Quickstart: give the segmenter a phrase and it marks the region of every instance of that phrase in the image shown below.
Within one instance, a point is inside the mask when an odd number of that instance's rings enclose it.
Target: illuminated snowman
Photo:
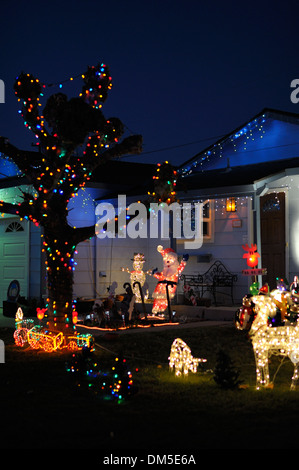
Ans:
[[[123,272],[124,270],[130,274],[130,279],[133,293],[135,296],[135,302],[141,302],[142,300],[140,290],[138,284],[134,285],[135,282],[139,282],[142,289],[146,280],[146,275],[151,275],[152,271],[151,270],[144,272],[143,267],[145,261],[144,254],[140,253],[135,253],[133,260],[133,270],[129,270],[128,268],[121,268]],[[144,300],[148,300],[149,293],[147,289],[144,295]]]

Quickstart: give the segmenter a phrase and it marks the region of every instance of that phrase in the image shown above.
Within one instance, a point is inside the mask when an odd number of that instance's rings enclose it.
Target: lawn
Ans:
[[[244,332],[237,331],[230,323],[226,325],[181,329],[176,327],[163,331],[123,333],[97,337],[94,355],[99,363],[111,364],[117,355],[123,354],[131,368],[137,393],[121,403],[104,400],[87,388],[76,386],[65,366],[71,355],[65,352],[51,354],[17,347],[13,344],[12,329],[0,329],[0,336],[5,342],[5,364],[0,364],[1,429],[2,434],[0,447],[4,449],[92,449],[105,450],[138,449],[164,451],[219,449],[273,449],[298,448],[299,414],[299,391],[289,391],[293,368],[290,360],[285,360],[279,369],[279,359],[274,357],[270,364],[272,377],[278,369],[273,390],[255,391],[255,364],[251,345]],[[190,346],[193,356],[207,359],[205,370],[183,377],[177,377],[169,370],[168,359],[172,342],[178,335]],[[217,351],[220,347],[227,352],[239,371],[244,389],[224,390],[215,383],[213,376]]]

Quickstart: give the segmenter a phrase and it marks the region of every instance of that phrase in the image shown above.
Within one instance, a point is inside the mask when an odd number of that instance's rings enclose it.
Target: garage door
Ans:
[[[29,252],[29,225],[27,221],[20,221],[17,219],[8,218],[0,220],[0,307],[2,307],[2,302],[7,299],[7,292],[9,284],[13,280],[18,280],[20,285],[20,295],[26,297],[28,293]]]

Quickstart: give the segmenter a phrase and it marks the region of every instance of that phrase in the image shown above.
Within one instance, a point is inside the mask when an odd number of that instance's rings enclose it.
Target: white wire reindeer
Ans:
[[[169,360],[169,365],[170,369],[175,369],[175,375],[179,376],[182,374],[187,375],[189,371],[195,373],[197,372],[198,364],[202,362],[206,362],[206,359],[198,358],[194,358],[191,353],[189,346],[180,338],[176,338],[172,343],[170,355]]]
[[[252,296],[252,301],[255,305],[255,310],[256,316],[253,322],[249,333],[252,343],[255,356],[256,366],[256,371],[257,389],[271,387],[269,371],[269,357],[272,355],[288,356],[294,365],[294,371],[290,388],[291,390],[295,390],[298,377],[299,359],[299,325],[294,326],[290,324],[286,324],[285,326],[273,327],[268,326],[268,316],[273,317],[276,312],[276,304],[271,296],[263,295]]]

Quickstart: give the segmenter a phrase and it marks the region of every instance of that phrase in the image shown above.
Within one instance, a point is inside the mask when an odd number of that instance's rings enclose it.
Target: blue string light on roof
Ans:
[[[13,161],[4,154],[0,152],[0,179],[3,178],[9,177],[18,176],[22,175],[22,173]]]
[[[247,124],[242,128],[233,134],[218,142],[202,153],[197,155],[197,159],[177,171],[183,177],[190,175],[195,171],[202,171],[217,159],[221,159],[224,154],[224,148],[228,146],[232,146],[232,151],[235,152],[242,150],[247,150],[247,144],[251,141],[253,141],[257,138],[263,138],[265,133],[264,124],[266,121],[266,116],[264,113],[260,118],[256,118]]]

